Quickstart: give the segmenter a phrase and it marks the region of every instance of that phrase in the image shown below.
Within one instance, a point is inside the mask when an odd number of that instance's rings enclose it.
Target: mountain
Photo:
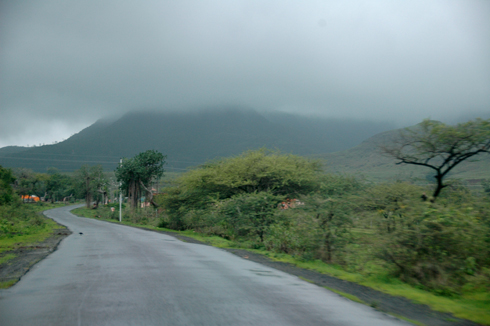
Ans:
[[[359,145],[347,150],[317,155],[313,156],[324,160],[328,172],[364,175],[370,179],[377,182],[391,180],[417,180],[421,183],[427,183],[433,174],[430,168],[411,165],[397,165],[394,159],[381,153],[379,146],[385,144],[398,137],[400,129],[396,129],[380,133],[373,136],[364,141]],[[486,154],[480,154],[456,166],[450,173],[449,178],[456,178],[469,181],[470,184],[479,184],[480,180],[484,178],[490,178],[490,155]]]
[[[167,171],[179,171],[215,159],[239,154],[247,150],[265,147],[299,155],[312,155],[347,149],[378,132],[389,129],[392,125],[352,120],[334,120],[280,113],[260,114],[253,110],[239,109],[213,109],[196,112],[132,112],[115,121],[100,120],[66,140],[56,144],[32,148],[0,157],[0,165],[8,167],[26,167],[44,173],[48,167],[55,167],[63,171],[72,171],[84,164],[102,164],[106,170],[114,170],[121,157],[131,157],[140,152],[150,149],[158,150],[167,156]]]
[[[22,152],[29,149],[27,148],[29,147],[15,146],[5,146],[7,147],[0,148],[0,157],[3,156],[7,156],[13,154]]]

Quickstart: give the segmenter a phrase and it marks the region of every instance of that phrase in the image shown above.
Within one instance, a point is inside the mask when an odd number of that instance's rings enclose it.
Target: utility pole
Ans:
[[[120,188],[119,205],[119,222],[123,221],[122,220],[122,182],[120,182]],[[120,165],[122,168],[122,159],[120,159]]]

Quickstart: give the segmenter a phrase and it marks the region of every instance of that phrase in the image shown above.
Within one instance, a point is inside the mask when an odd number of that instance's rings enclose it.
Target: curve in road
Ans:
[[[344,325],[377,325],[410,325],[405,322],[379,312],[367,306],[353,302],[329,291],[282,272],[241,258],[218,248],[182,242],[173,237],[167,235],[76,216],[68,211],[74,207],[63,207],[44,212],[47,216],[68,227],[73,233],[62,242],[56,251],[34,267],[12,288],[0,291],[0,326],[17,325]]]

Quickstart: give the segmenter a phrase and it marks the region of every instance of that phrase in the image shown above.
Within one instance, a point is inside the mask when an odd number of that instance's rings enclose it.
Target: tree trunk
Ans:
[[[86,208],[90,208],[91,199],[90,184],[90,179],[88,176],[86,179],[86,199]]]
[[[433,194],[433,201],[435,201],[435,200],[438,196],[444,187],[446,187],[443,183],[443,175],[438,173],[435,177],[436,181],[436,187]]]
[[[325,245],[327,253],[327,262],[330,263],[332,262],[332,251],[330,239],[330,234],[329,231],[326,235],[325,240]]]

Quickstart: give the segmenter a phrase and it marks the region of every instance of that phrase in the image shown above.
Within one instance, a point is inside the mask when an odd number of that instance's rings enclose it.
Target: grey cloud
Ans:
[[[42,114],[47,124],[54,119],[60,123],[49,127],[68,130],[90,123],[105,115],[114,115],[128,110],[152,108],[169,110],[227,104],[247,106],[260,110],[279,110],[336,117],[395,121],[402,126],[430,117],[451,122],[468,110],[484,112],[490,108],[490,3],[486,1],[378,1],[311,1],[307,2],[281,1],[81,1],[77,2],[55,1],[1,2],[0,13],[0,147],[21,138],[27,128],[41,130],[38,123],[30,125],[22,116],[34,112]]]

